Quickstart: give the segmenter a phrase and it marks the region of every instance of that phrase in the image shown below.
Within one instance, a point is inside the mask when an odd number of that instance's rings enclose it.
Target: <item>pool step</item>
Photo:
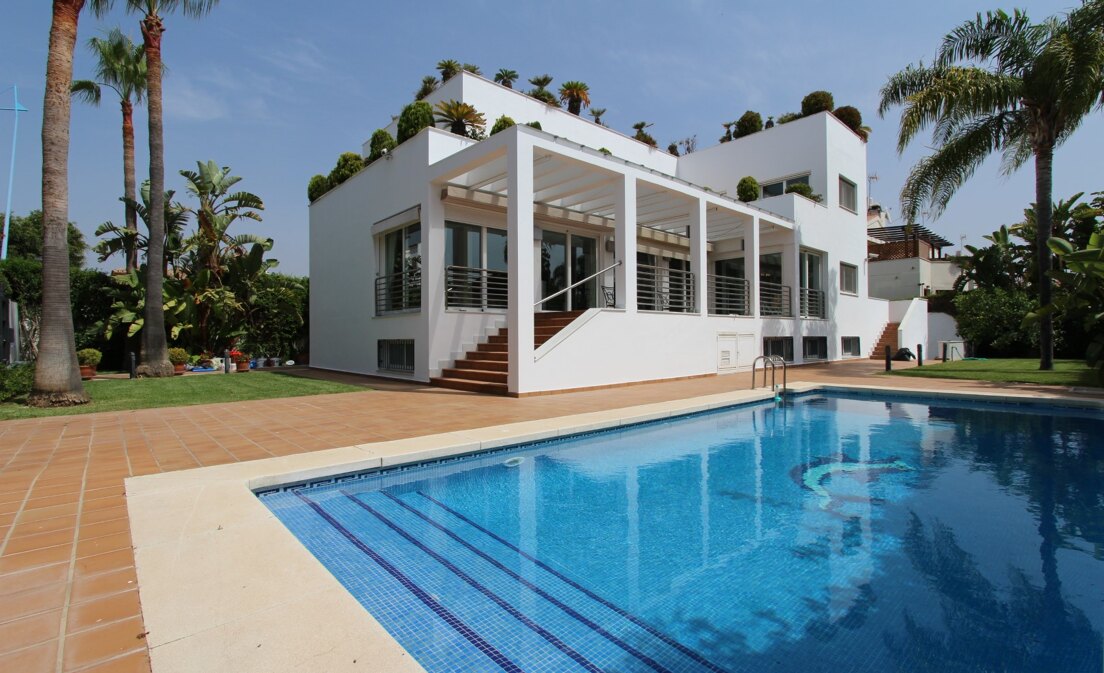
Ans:
[[[410,573],[437,583],[432,594],[461,621],[478,614],[474,627],[493,645],[523,668],[547,656],[551,671],[591,671],[624,670],[627,659],[652,670],[718,673],[722,670],[704,657],[563,574],[525,554],[508,542],[444,505],[417,493],[391,494],[375,491],[355,494],[331,505],[350,529],[364,531],[400,568],[411,567]]]

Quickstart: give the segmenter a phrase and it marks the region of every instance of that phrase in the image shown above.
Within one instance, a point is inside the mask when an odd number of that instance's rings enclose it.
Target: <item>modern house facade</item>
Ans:
[[[827,112],[813,115],[727,143],[678,157],[469,73],[459,74],[426,99],[467,101],[492,121],[504,114],[519,124],[479,142],[432,127],[425,129],[310,205],[312,367],[408,379],[467,389],[521,395],[749,370],[758,355],[779,355],[792,364],[869,356],[885,331],[898,332],[905,343],[926,339],[925,301],[882,301],[868,296],[866,212],[866,147],[861,138]],[[745,174],[758,178],[764,194],[751,204],[735,200],[736,185]],[[792,182],[806,182],[823,199],[819,203],[784,190]]]
[[[952,290],[961,272],[961,268],[953,258],[944,257],[944,249],[952,246],[951,242],[919,224],[911,227],[889,225],[884,209],[873,203],[868,209],[869,293],[874,297],[897,300],[929,295],[935,292]]]

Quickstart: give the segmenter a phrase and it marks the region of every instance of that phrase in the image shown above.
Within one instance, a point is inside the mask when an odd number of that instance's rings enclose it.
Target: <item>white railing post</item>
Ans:
[[[616,270],[616,306],[630,312],[637,312],[637,236],[636,181],[634,177],[625,174],[621,181],[621,186],[615,197],[615,226],[616,256],[622,263]]]

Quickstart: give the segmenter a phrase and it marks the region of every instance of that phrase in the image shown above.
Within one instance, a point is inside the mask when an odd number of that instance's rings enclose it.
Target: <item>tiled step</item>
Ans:
[[[498,350],[485,349],[481,347],[474,351],[470,351],[464,356],[468,359],[474,359],[488,361],[493,361],[508,362],[508,350],[505,348]]]
[[[470,392],[499,395],[506,395],[508,392],[508,386],[504,383],[498,383],[475,380],[450,378],[446,377],[430,378],[431,384],[439,387]]]
[[[891,351],[891,355],[896,352],[898,347],[897,340],[899,323],[888,323],[884,329],[870,356],[870,359],[879,360],[884,359],[885,347],[888,345]]]
[[[469,357],[455,361],[454,367],[458,369],[473,369],[500,372],[508,372],[508,363],[505,359],[501,360],[473,359],[472,355],[484,355],[477,353],[468,353]]]
[[[496,342],[494,343],[483,343],[478,345],[475,352],[486,354],[495,353],[508,353],[508,343],[504,342]]]
[[[506,384],[508,379],[508,374],[504,371],[494,371],[478,369],[446,368],[442,370],[442,378],[463,379],[477,381],[481,381]]]

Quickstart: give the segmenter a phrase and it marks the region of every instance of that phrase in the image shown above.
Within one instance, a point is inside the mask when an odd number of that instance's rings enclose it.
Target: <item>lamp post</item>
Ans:
[[[14,116],[11,153],[8,186],[3,226],[0,230],[0,261],[7,259],[8,237],[12,211],[12,197],[15,163],[19,113],[28,111],[19,102],[17,85],[13,85],[11,89],[13,94],[13,105],[9,107],[0,107],[0,110],[12,111]]]

